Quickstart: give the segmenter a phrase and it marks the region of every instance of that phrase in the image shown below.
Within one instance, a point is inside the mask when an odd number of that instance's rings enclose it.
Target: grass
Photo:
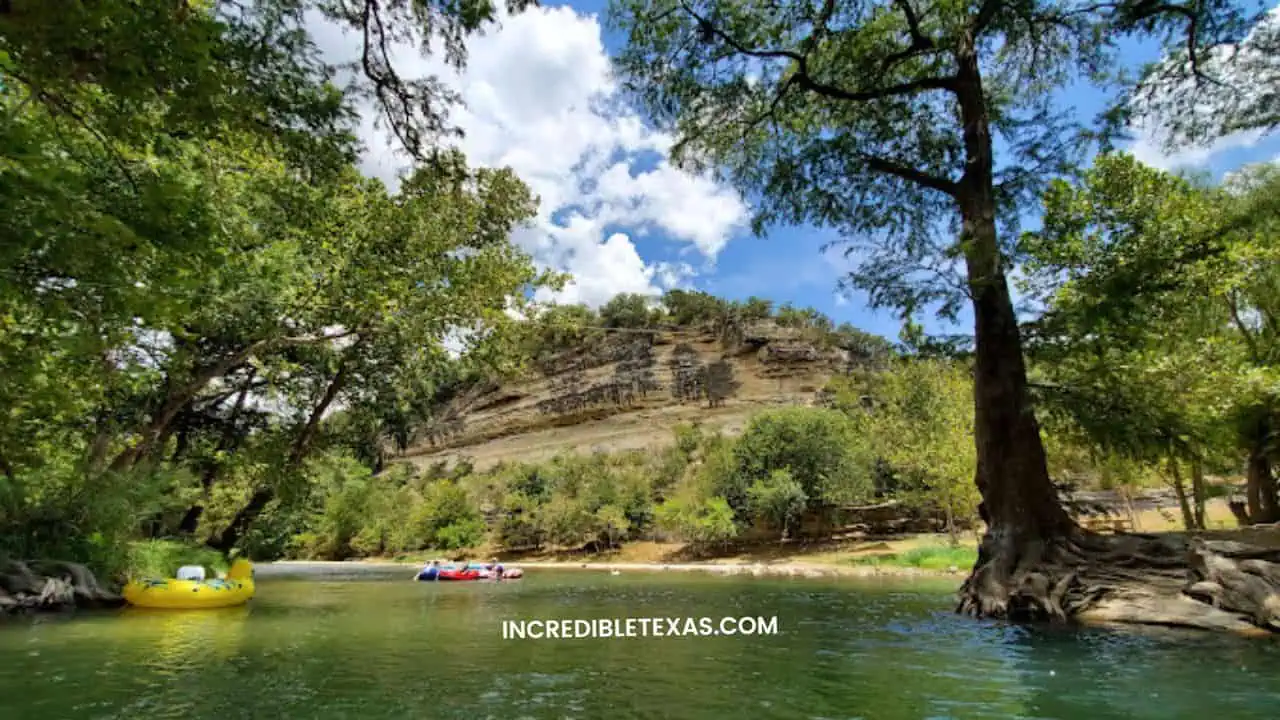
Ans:
[[[918,547],[899,553],[868,555],[849,559],[848,563],[861,566],[910,567],[931,570],[947,570],[952,567],[962,570],[970,570],[977,561],[977,552],[975,548],[964,546],[955,547],[934,545]]]
[[[201,565],[215,572],[224,572],[230,567],[227,559],[220,553],[207,547],[168,540],[148,540],[132,543],[129,549],[126,572],[127,576],[135,578],[151,577],[156,578],[168,578],[174,576],[179,567],[186,565]]]

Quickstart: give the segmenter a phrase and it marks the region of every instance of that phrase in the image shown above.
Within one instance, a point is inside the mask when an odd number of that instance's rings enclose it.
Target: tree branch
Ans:
[[[922,32],[919,23],[920,19],[911,5],[909,0],[894,0],[901,9],[906,19],[911,43],[907,48],[886,56],[880,67],[880,75],[885,75],[897,64],[917,56],[927,51],[936,49],[936,42]]]
[[[750,49],[703,17],[686,4],[682,4],[685,12],[697,22],[701,33],[708,37],[717,38],[741,55],[762,59],[789,59],[797,65],[792,77],[801,88],[831,99],[852,102],[864,102],[904,95],[909,95],[928,90],[955,90],[957,79],[953,76],[922,78],[873,90],[853,91],[816,80],[810,75],[807,55],[790,49]]]
[[[1240,315],[1238,305],[1238,300],[1235,292],[1231,292],[1227,299],[1228,305],[1232,319],[1240,333],[1255,363],[1261,362],[1261,358],[1258,346],[1255,339]]]
[[[1003,0],[985,0],[980,8],[974,20],[973,29],[975,35],[980,33],[985,30],[992,20],[1003,4]]]
[[[954,181],[936,176],[895,162],[878,156],[863,154],[862,158],[870,168],[878,172],[895,176],[913,183],[942,192],[952,197],[956,196],[959,190],[959,184]]]

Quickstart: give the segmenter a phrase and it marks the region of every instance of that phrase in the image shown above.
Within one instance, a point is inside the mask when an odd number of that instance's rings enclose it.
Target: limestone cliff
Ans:
[[[537,363],[519,380],[473,386],[440,411],[440,419],[416,438],[402,458],[423,465],[469,457],[481,470],[500,461],[539,461],[562,451],[585,452],[644,448],[669,442],[674,425],[695,420],[734,434],[761,406],[812,403],[829,378],[867,360],[858,353],[815,339],[812,332],[801,332],[763,321],[726,333],[706,330],[667,328],[651,331],[620,331],[605,333],[583,346],[567,348]]]

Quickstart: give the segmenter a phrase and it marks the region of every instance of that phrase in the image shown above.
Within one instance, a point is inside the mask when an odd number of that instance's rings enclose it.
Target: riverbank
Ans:
[[[963,537],[959,545],[952,547],[947,536],[923,534],[882,540],[833,540],[803,544],[769,543],[728,549],[715,556],[696,556],[687,545],[677,543],[633,542],[611,550],[587,553],[578,551],[514,552],[489,552],[481,548],[468,555],[477,559],[496,557],[503,563],[528,569],[541,569],[632,572],[701,572],[732,575],[811,577],[924,576],[962,576],[968,573],[976,559],[977,538],[971,535]],[[330,561],[284,560],[269,564],[285,571],[315,574],[403,570],[420,567],[437,556],[415,555],[410,557]]]
[[[538,562],[518,562],[518,567],[526,569],[570,570],[604,572],[702,572],[721,575],[780,576],[811,578],[893,576],[901,577],[922,576],[948,576],[963,577],[969,568],[948,568],[939,570],[906,566],[870,565],[839,566],[797,563],[774,564],[698,563],[676,563]],[[420,568],[420,563],[379,560],[332,561],[305,561],[284,560],[256,565],[258,574],[265,576],[289,574],[324,576],[367,572],[376,573],[395,571],[413,572]]]

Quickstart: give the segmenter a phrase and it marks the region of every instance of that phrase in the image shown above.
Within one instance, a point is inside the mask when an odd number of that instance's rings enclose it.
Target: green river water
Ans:
[[[260,573],[257,597],[245,608],[204,612],[138,610],[0,622],[0,720],[181,718],[185,720],[334,718],[519,719],[770,719],[867,718],[878,720],[941,718],[1280,718],[1280,645],[1216,635],[1017,627],[969,620],[951,614],[953,581],[884,581],[727,577],[688,573],[623,573],[531,570],[524,580],[501,583],[413,583],[401,572],[391,575],[276,577]],[[777,635],[590,639],[503,640],[502,620],[652,617],[777,617]]]

